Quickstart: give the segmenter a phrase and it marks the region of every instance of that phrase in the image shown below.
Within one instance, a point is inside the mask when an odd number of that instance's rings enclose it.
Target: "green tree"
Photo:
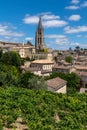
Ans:
[[[33,75],[34,77],[34,74],[30,72],[24,72],[26,73],[22,73],[19,78],[18,85],[20,87],[28,88],[28,83],[29,77],[30,79]]]
[[[0,61],[3,53],[3,52],[1,48],[0,49]]]
[[[76,50],[80,50],[80,46],[76,46]]]
[[[65,59],[66,62],[71,63],[73,62],[73,58],[70,56],[66,56]]]
[[[7,81],[6,80],[6,75],[7,77],[6,73],[1,71],[0,74],[0,86],[5,86]]]
[[[46,89],[47,87],[46,83],[44,79],[45,78],[41,78],[34,76],[28,80],[28,88],[33,89]]]
[[[17,84],[19,73],[18,69],[14,66],[8,65],[6,65],[2,63],[0,63],[0,86],[13,85],[17,85]]]
[[[49,49],[45,48],[43,49],[44,53],[47,53],[49,51],[47,50]]]
[[[80,89],[80,77],[75,73],[70,73],[72,74],[67,74],[66,77],[67,85],[68,89],[67,90],[69,94],[72,93],[70,94],[74,93],[73,94]]]
[[[18,53],[13,51],[11,51],[3,53],[2,58],[1,56],[1,61],[5,64],[11,65],[15,66],[19,68],[21,64],[21,59]]]

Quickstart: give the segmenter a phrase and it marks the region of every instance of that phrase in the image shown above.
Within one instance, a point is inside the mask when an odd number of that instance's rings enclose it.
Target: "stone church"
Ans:
[[[24,43],[18,43],[10,42],[0,41],[0,46],[2,49],[4,53],[8,51],[16,51],[20,54],[21,58],[25,58],[27,57],[35,59],[47,59],[47,57],[52,57],[51,54],[50,52],[49,54],[49,50],[47,47],[47,52],[44,53],[44,50],[46,50],[46,47],[44,37],[44,29],[42,25],[42,20],[40,16],[39,20],[35,35],[35,47],[29,40],[26,44]]]

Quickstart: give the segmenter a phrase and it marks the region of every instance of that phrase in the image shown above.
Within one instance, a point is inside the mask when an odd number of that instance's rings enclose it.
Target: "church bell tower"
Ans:
[[[44,49],[45,48],[46,48],[44,41],[44,29],[42,25],[42,20],[40,16],[38,26],[36,31],[35,40],[35,45],[36,53],[37,53]]]

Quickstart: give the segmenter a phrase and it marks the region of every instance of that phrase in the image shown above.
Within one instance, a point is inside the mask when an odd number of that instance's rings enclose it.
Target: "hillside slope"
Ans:
[[[29,129],[30,130],[87,130],[87,95],[79,94],[73,96],[69,96],[61,94],[58,94],[46,91],[40,90],[31,90],[20,88],[12,88],[14,87],[6,89],[0,88],[0,130],[3,130],[3,126],[7,127],[11,127],[11,124],[16,121],[19,117],[23,119],[23,123],[27,125]]]

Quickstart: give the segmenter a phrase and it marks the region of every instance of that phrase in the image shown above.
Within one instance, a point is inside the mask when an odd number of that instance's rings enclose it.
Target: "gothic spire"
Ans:
[[[36,32],[35,39],[35,46],[36,52],[38,52],[44,49],[45,47],[46,49],[44,41],[44,29],[42,25],[42,20],[40,15],[38,25]]]
[[[39,18],[38,29],[43,29],[41,16]]]

